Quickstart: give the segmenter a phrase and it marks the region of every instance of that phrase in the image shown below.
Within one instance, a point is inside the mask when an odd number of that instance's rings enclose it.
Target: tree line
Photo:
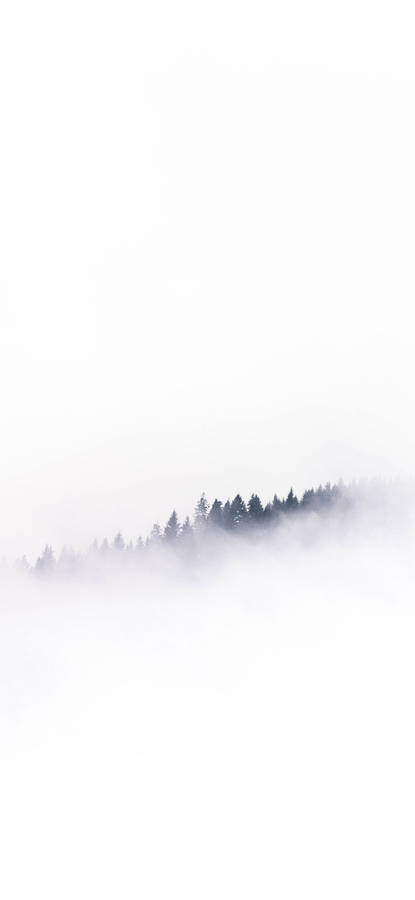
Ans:
[[[259,538],[267,531],[278,526],[289,517],[310,513],[321,514],[330,509],[341,500],[346,501],[346,493],[343,483],[307,489],[299,500],[292,488],[284,499],[275,494],[271,500],[264,504],[258,494],[253,493],[246,502],[238,492],[232,500],[228,499],[224,502],[217,498],[210,505],[204,492],[196,504],[192,519],[188,516],[181,523],[174,508],[164,527],[156,521],[145,540],[141,536],[135,541],[125,541],[121,532],[117,532],[112,542],[105,538],[100,544],[96,539],[85,554],[79,554],[65,546],[57,560],[49,543],[31,567],[25,555],[16,561],[16,568],[22,572],[31,571],[39,575],[47,574],[57,569],[63,572],[69,572],[80,568],[89,561],[122,559],[139,560],[150,554],[154,549],[167,548],[189,556],[214,534],[219,540],[221,534],[247,535],[254,534]]]

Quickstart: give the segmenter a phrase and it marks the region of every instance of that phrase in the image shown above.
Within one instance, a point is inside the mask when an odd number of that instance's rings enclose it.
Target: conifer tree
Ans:
[[[257,494],[252,494],[248,502],[248,513],[250,521],[254,524],[257,524],[263,520],[264,511],[261,500]]]
[[[52,548],[50,545],[46,545],[43,552],[41,557],[38,558],[35,566],[35,570],[37,574],[44,575],[51,574],[55,568],[56,563]]]
[[[275,493],[273,498],[272,505],[272,509],[273,515],[276,519],[278,517],[283,507],[283,503]]]
[[[162,535],[161,528],[158,522],[153,524],[149,538],[147,540],[147,544],[156,544],[160,542]]]
[[[223,524],[223,516],[222,503],[219,499],[215,499],[208,515],[208,521],[210,526],[217,527],[221,527]]]
[[[181,528],[180,533],[180,537],[184,539],[190,537],[193,531],[193,530],[189,516],[187,516]]]
[[[230,509],[230,515],[233,528],[239,528],[246,522],[247,516],[247,511],[246,506],[240,494],[237,494],[231,504]]]
[[[196,529],[199,529],[205,525],[206,523],[209,506],[208,502],[204,493],[203,492],[195,508],[194,524]]]
[[[232,529],[231,506],[229,498],[225,503],[223,507],[222,514],[222,522],[225,529]]]
[[[115,537],[113,543],[113,549],[119,551],[123,551],[125,548],[125,543],[123,538],[121,532],[118,532]]]
[[[164,534],[164,538],[168,541],[173,541],[177,538],[179,531],[179,524],[177,514],[174,509],[165,527]]]
[[[298,506],[298,501],[297,497],[293,494],[293,489],[291,488],[285,502],[285,507],[287,511],[291,512],[295,510]]]

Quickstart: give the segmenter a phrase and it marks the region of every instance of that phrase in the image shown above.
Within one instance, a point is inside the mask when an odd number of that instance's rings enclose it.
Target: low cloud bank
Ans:
[[[24,555],[15,562],[14,570],[24,576],[35,576],[42,580],[59,579],[96,580],[102,583],[113,578],[147,577],[151,574],[168,578],[195,574],[199,570],[216,569],[241,557],[266,554],[284,554],[291,546],[293,550],[317,545],[322,541],[329,545],[334,542],[347,543],[350,538],[364,542],[373,539],[402,539],[412,530],[414,523],[415,493],[412,484],[400,483],[386,484],[380,481],[365,481],[346,486],[340,483],[306,491],[299,501],[292,489],[286,498],[280,499],[276,495],[266,504],[254,493],[246,503],[238,493],[232,501],[221,502],[216,498],[210,506],[203,493],[196,506],[192,520],[188,517],[181,524],[174,509],[164,528],[155,523],[146,539],[126,540],[119,531],[111,542],[106,538],[94,541],[86,552],[79,552],[64,546],[57,557],[52,547],[47,544],[37,560],[31,564]],[[6,574],[8,567],[4,564],[3,570]]]
[[[0,707],[2,887],[7,898],[138,898],[273,898],[412,898],[414,893],[413,838],[415,731],[415,561],[411,508],[407,492],[394,487],[381,496],[368,489],[366,501],[344,512],[288,518],[276,530],[257,540],[250,534],[220,538],[220,560],[215,542],[190,567],[164,550],[154,552],[151,565],[132,572],[117,562],[108,577],[36,577],[4,576],[0,605]]]

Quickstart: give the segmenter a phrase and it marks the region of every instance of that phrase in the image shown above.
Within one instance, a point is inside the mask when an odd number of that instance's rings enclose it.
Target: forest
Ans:
[[[75,574],[94,566],[98,569],[114,562],[139,566],[152,561],[156,555],[160,561],[160,550],[167,557],[172,555],[186,562],[196,559],[205,549],[220,548],[221,544],[237,539],[259,541],[283,526],[307,516],[315,518],[325,516],[332,510],[344,513],[355,507],[359,494],[355,484],[347,486],[340,482],[306,490],[299,500],[292,487],[285,498],[274,494],[272,499],[264,504],[258,494],[253,493],[246,502],[238,492],[232,500],[228,499],[224,502],[217,498],[210,504],[203,492],[196,504],[192,518],[188,516],[181,522],[174,508],[164,527],[155,521],[148,536],[125,540],[120,530],[111,541],[106,536],[99,541],[95,539],[86,552],[81,553],[64,546],[57,557],[51,545],[47,544],[32,565],[24,554],[15,561],[15,569],[21,573],[29,573],[41,577],[49,576],[53,573]]]

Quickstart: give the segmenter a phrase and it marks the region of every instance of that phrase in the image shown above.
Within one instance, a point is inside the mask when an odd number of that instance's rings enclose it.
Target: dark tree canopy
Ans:
[[[257,494],[252,494],[249,500],[247,505],[249,518],[252,522],[256,524],[263,520],[264,512],[261,500]]]
[[[223,503],[220,499],[215,498],[210,508],[205,493],[201,495],[195,507],[193,525],[188,515],[181,526],[175,508],[172,512],[163,530],[156,521],[145,541],[140,536],[135,543],[130,539],[127,544],[119,530],[111,544],[105,537],[100,545],[95,539],[86,554],[77,554],[70,548],[64,547],[56,563],[51,545],[47,545],[32,568],[24,556],[16,560],[16,569],[22,573],[28,572],[46,576],[56,571],[66,575],[73,574],[88,563],[108,565],[112,559],[123,560],[130,565],[141,564],[146,558],[155,560],[166,544],[177,549],[178,556],[187,561],[197,557],[202,546],[208,546],[213,534],[221,534],[225,540],[224,530],[229,533],[229,539],[236,540],[239,533],[245,536],[272,534],[272,530],[279,528],[288,517],[312,514],[324,515],[336,504],[342,504],[341,509],[349,509],[356,495],[355,487],[349,490],[340,482],[336,485],[327,484],[305,490],[300,502],[291,487],[285,499],[281,499],[275,494],[264,506],[258,494],[252,492],[247,503],[238,492],[234,498]],[[219,546],[215,540],[212,545]]]
[[[164,534],[164,538],[168,541],[172,541],[176,539],[178,535],[179,531],[179,523],[177,513],[174,509],[165,527]]]
[[[231,528],[239,528],[245,524],[247,517],[247,509],[245,503],[242,498],[240,494],[237,494],[232,502],[230,508]]]
[[[209,505],[206,499],[205,493],[202,494],[195,508],[194,524],[196,528],[203,527],[206,523],[208,513]]]

